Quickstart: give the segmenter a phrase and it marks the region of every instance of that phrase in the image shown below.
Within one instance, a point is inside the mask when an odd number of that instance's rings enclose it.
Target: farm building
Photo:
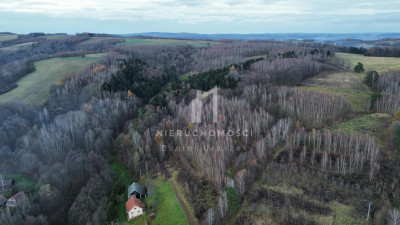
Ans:
[[[128,199],[134,197],[138,199],[147,197],[146,196],[146,188],[139,184],[135,182],[128,187]]]
[[[4,196],[0,195],[0,210],[4,205],[5,207],[6,201],[7,203],[7,200]]]
[[[141,200],[134,197],[131,197],[126,203],[126,213],[128,217],[128,221],[129,221],[137,217],[145,214],[146,210],[144,203]]]
[[[13,185],[14,185],[14,180],[12,179],[3,179],[2,175],[1,177],[0,175],[0,192],[4,192],[9,191],[11,190]]]
[[[24,192],[20,191],[9,199],[6,204],[9,207],[14,207],[18,206],[18,205],[26,200],[26,196]]]

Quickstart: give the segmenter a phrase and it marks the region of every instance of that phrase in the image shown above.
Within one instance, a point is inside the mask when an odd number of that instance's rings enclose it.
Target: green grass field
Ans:
[[[37,42],[25,42],[27,43],[23,43],[9,46],[1,48],[0,49],[0,50],[15,51],[22,49],[31,47],[32,45],[36,43]]]
[[[57,34],[55,35],[46,35],[45,38],[49,40],[63,39],[64,38],[68,37],[68,35],[61,34]]]
[[[59,79],[64,77],[67,75],[77,73],[100,58],[104,54],[90,54],[83,58],[81,57],[54,58],[35,62],[35,72],[29,74],[18,81],[18,87],[9,92],[0,95],[0,102],[17,102],[30,103],[36,105],[42,105],[47,99],[51,85],[56,84]]]
[[[336,53],[335,52],[336,56],[349,60],[352,65],[352,69],[358,62],[360,62],[364,65],[364,69],[367,70],[375,70],[379,72],[379,73],[385,71],[397,69],[400,69],[400,58],[386,57],[372,57],[356,54],[340,53]]]
[[[203,47],[211,45],[218,43],[218,42],[209,41],[195,40],[185,40],[165,39],[147,39],[129,38],[125,38],[126,42],[117,44],[117,46],[127,46],[140,45],[144,46],[163,45],[191,45],[195,47]]]
[[[15,186],[14,186],[12,191],[1,193],[4,197],[8,198],[12,197],[13,193],[16,193],[20,191],[24,191],[25,193],[29,194],[34,192],[34,187],[36,183],[37,182],[33,179],[28,178],[20,174],[5,174],[4,173],[3,178],[13,178],[15,182]]]
[[[357,113],[360,112],[365,112],[364,102],[368,100],[370,96],[369,92],[364,92],[349,90],[342,89],[338,88],[334,88],[315,86],[300,86],[299,88],[303,90],[319,91],[325,93],[335,96],[339,97],[343,95],[345,98],[350,104],[350,110]]]
[[[156,216],[152,224],[157,225],[181,225],[188,224],[185,218],[184,214],[174,193],[170,182],[164,182],[162,177],[159,176],[157,179],[153,180],[154,184],[156,188],[156,200],[158,204],[156,208]]]
[[[107,37],[93,37],[89,39],[82,42],[77,45],[80,46],[85,46],[90,45],[99,44],[103,41],[112,40],[119,40],[123,41],[123,38]]]
[[[335,96],[339,96],[343,95],[350,103],[352,112],[365,112],[364,104],[369,98],[373,91],[363,82],[366,72],[362,73],[344,72],[332,73],[326,72],[310,78],[303,81],[300,88],[306,90],[321,91]],[[367,57],[362,55],[342,53],[335,53],[337,57],[340,57],[349,60],[352,68],[359,62],[363,63],[365,70],[375,70],[379,72],[395,69],[400,69],[400,58],[380,57]]]
[[[372,136],[376,137],[379,140],[384,141],[387,136],[386,132],[392,123],[393,119],[390,115],[384,114],[376,113],[374,114],[370,114],[359,117],[340,123],[336,124],[329,128],[334,131],[340,130],[348,133],[353,132],[360,134]]]
[[[341,204],[337,202],[331,202],[330,205],[331,209],[335,211],[335,217],[333,218],[333,222],[329,223],[330,224],[339,225],[346,224],[350,225],[351,224],[355,224],[359,225],[366,224],[364,225],[371,224],[367,221],[354,218],[354,211],[355,211],[353,207]]]
[[[154,219],[150,224],[161,225],[184,225],[188,224],[185,218],[184,214],[178,201],[173,191],[170,181],[165,181],[163,177],[159,175],[157,178],[151,180],[156,190],[156,195],[154,200],[157,202],[156,208],[156,215]],[[142,225],[147,224],[147,222],[151,213],[150,204],[152,200],[149,196],[142,201],[146,204],[147,213],[143,216],[138,217],[128,222],[127,220],[125,203],[127,194],[127,188],[122,196],[124,200],[119,204],[118,209],[118,220],[119,224],[126,225]],[[114,162],[110,164],[110,168],[123,183],[128,187],[131,183],[129,170],[122,164]],[[142,180],[138,182],[143,184],[146,182]],[[147,177],[146,179],[152,179]]]
[[[18,35],[14,34],[0,34],[0,42],[4,41],[13,40],[18,38]]]

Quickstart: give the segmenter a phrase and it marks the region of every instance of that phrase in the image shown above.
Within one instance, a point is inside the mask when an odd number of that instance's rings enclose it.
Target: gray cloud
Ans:
[[[338,25],[342,24],[345,28],[375,23],[384,24],[386,28],[392,26],[394,31],[399,28],[398,23],[400,19],[400,1],[380,1],[382,2],[356,0],[348,1],[339,0],[335,1],[331,0],[324,1],[316,0],[299,1],[291,0],[250,0],[246,1],[238,0],[138,0],[134,1],[130,0],[75,0],[63,1],[41,0],[1,0],[0,5],[0,14],[20,14],[39,15],[52,18],[77,19],[83,21],[91,21],[91,23],[109,21],[122,21],[126,24],[131,23],[163,23],[176,24],[178,28],[188,25],[204,27],[208,24],[220,24],[222,33],[225,27],[240,25],[242,29],[246,29],[245,23],[249,25],[253,24],[266,25],[270,27],[293,28],[300,29],[304,25],[304,32],[310,32],[310,26],[318,27],[331,26],[340,33]]]

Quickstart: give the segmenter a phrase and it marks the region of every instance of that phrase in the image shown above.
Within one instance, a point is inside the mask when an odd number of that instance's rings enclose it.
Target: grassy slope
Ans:
[[[375,70],[379,72],[379,73],[385,71],[397,69],[400,69],[400,58],[384,57],[368,57],[361,55],[356,54],[340,53],[336,53],[336,56],[349,60],[353,67],[359,62],[363,63],[366,70]]]
[[[101,43],[103,41],[117,39],[122,39],[122,38],[106,37],[93,37],[89,39],[78,44],[78,46],[83,46],[97,44]]]
[[[334,96],[341,96],[343,95],[350,103],[351,104],[350,109],[354,112],[363,112],[365,111],[364,106],[364,102],[368,100],[369,96],[369,92],[362,92],[350,90],[345,90],[338,88],[332,88],[317,86],[301,86],[300,89],[306,90],[321,91],[321,92],[328,93]]]
[[[217,42],[197,40],[184,40],[164,39],[144,39],[130,38],[126,38],[126,42],[124,43],[117,44],[117,46],[125,46],[142,45],[146,46],[159,45],[191,45],[195,47],[202,47],[214,44],[218,43]]]
[[[0,194],[9,199],[12,195],[12,193],[17,193],[15,192],[23,191],[28,194],[32,193],[34,190],[34,186],[36,183],[36,181],[32,179],[26,177],[20,174],[7,174],[3,175],[3,178],[13,178],[15,182],[15,186],[13,187],[13,191],[11,191],[2,193]]]
[[[393,119],[390,115],[384,114],[377,113],[373,114],[369,114],[346,121],[345,122],[336,124],[328,128],[335,131],[339,130],[350,133],[352,131],[356,133],[365,135],[374,136],[379,143],[384,144],[386,139],[391,135],[387,135],[388,128],[392,124]]]
[[[152,181],[156,189],[156,194],[155,201],[157,202],[156,211],[156,216],[151,224],[160,225],[168,224],[175,225],[184,224],[188,224],[186,220],[183,212],[175,195],[171,185],[170,180],[165,182],[163,177],[159,176]],[[151,201],[150,196],[143,201],[146,205],[147,211],[146,215],[136,218],[128,223],[125,211],[125,201],[127,194],[127,190],[125,190],[123,197],[124,201],[119,204],[118,211],[118,218],[119,224],[126,225],[145,225],[151,213],[150,204]],[[117,163],[112,163],[110,166],[111,170],[122,180],[124,184],[128,187],[130,183],[130,173],[124,165]],[[145,183],[143,180],[139,183]],[[145,179],[151,179],[150,177]]]
[[[344,95],[351,104],[352,112],[364,112],[363,102],[369,98],[369,95],[372,92],[362,81],[366,73],[357,74],[351,73],[333,73],[333,74],[318,76],[314,80],[308,81],[302,84],[301,89],[326,92],[336,96]],[[307,218],[314,220],[321,224],[369,224],[365,219],[359,218],[353,207],[349,205],[345,205],[335,201],[331,202],[327,205],[325,203],[317,201],[302,194],[300,190],[293,186],[283,183],[276,186],[270,186],[267,182],[267,188],[289,195],[293,195],[307,199],[313,202],[327,206],[333,210],[333,214],[326,216],[317,216],[307,215],[307,212],[301,212],[301,210],[292,213],[296,215],[303,214]],[[331,130],[341,130],[345,132],[353,132],[366,135],[374,136],[384,149],[388,141],[388,128],[393,121],[392,117],[385,114],[373,113],[354,118],[344,122],[335,124],[328,128]],[[359,55],[345,54],[338,53],[337,56],[349,59],[353,66],[358,62],[362,62],[366,69],[376,70],[380,72],[392,69],[400,69],[400,58],[389,58],[367,57]],[[255,216],[261,218],[260,221],[270,221],[271,217],[268,212],[268,207],[257,212]],[[245,201],[240,208],[239,214],[247,213],[242,209],[250,207],[251,202]],[[252,188],[255,189],[260,185],[255,183]]]
[[[351,110],[354,112],[365,112],[364,107],[364,103],[372,92],[373,91],[362,82],[367,72],[357,74],[350,72],[344,73],[326,73],[313,77],[302,82],[302,85],[301,89],[320,91],[331,94],[335,96],[339,96],[343,95],[351,104]],[[400,69],[400,58],[380,57],[367,57],[362,55],[342,53],[336,53],[336,56],[349,60],[353,68],[358,62],[363,63],[366,70],[376,70],[379,72],[395,69]]]
[[[16,39],[18,38],[18,35],[14,34],[0,34],[0,42],[2,41],[6,41]]]
[[[68,35],[64,35],[60,34],[61,35],[56,34],[58,35],[46,35],[45,38],[49,40],[53,40],[60,39],[68,37]]]
[[[199,224],[198,220],[197,219],[194,215],[194,210],[187,199],[185,197],[184,191],[182,186],[180,184],[177,179],[178,171],[177,173],[176,171],[172,173],[171,184],[174,192],[180,204],[185,215],[186,220],[190,223],[188,224],[194,225]]]
[[[0,50],[4,50],[13,51],[19,50],[24,48],[28,48],[28,47],[32,46],[32,44],[36,43],[34,42],[26,42],[24,43],[13,45],[6,47],[0,48]]]
[[[174,193],[170,182],[169,181],[165,183],[161,177],[160,177],[153,181],[156,187],[156,197],[158,204],[156,208],[156,216],[152,224],[157,225],[157,224],[162,225],[179,225],[188,224],[185,218],[184,214]]]
[[[0,102],[8,102],[13,101],[17,102],[30,103],[37,105],[42,105],[47,99],[51,85],[56,84],[59,79],[64,77],[67,75],[76,73],[87,67],[90,63],[94,62],[101,57],[101,54],[93,54],[85,57],[85,58],[80,57],[54,58],[35,62],[35,72],[29,74],[18,81],[18,87],[7,93],[0,95]]]

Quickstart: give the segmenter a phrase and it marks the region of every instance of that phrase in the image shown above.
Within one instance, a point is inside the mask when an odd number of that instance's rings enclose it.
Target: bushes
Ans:
[[[118,196],[124,193],[125,187],[126,186],[121,183],[121,180],[116,180],[118,181],[115,181],[114,185],[108,200],[108,206],[106,214],[106,218],[108,222],[110,222],[114,220],[117,216],[118,210],[118,206],[119,202],[117,200],[117,196]]]
[[[373,88],[375,84],[378,80],[379,78],[379,74],[375,71],[371,71],[365,76],[364,81],[369,87]]]
[[[397,126],[395,129],[395,135],[394,133],[395,141],[395,149],[399,154],[400,152],[400,126]],[[399,208],[400,206],[400,200],[399,202]]]
[[[357,73],[361,73],[365,71],[364,67],[363,69],[363,64],[359,62],[358,63],[354,68],[354,72]]]
[[[237,84],[238,82],[239,81],[231,77],[227,77],[230,68],[226,67],[222,69],[212,70],[210,70],[210,71],[194,75],[189,77],[187,81],[192,89],[207,91],[217,86],[223,88],[234,88]]]
[[[378,93],[374,93],[376,92],[372,93],[371,92],[370,99],[371,97],[371,102],[374,103],[382,97],[382,94]]]
[[[213,200],[216,194],[213,186],[203,179],[199,179],[190,175],[188,171],[184,170],[180,170],[182,171],[178,175],[178,180],[186,186],[186,190],[185,194],[188,199],[193,207],[195,216],[197,219],[202,220],[208,208],[214,204],[209,200]]]
[[[228,200],[229,208],[228,206],[229,214],[233,215],[236,214],[239,209],[240,205],[240,201],[237,193],[235,189],[232,187],[231,187],[228,186],[223,189],[226,191]]]
[[[318,205],[313,202],[306,200],[304,200],[296,196],[286,195],[282,193],[264,188],[261,188],[256,190],[252,193],[250,197],[250,201],[256,203],[260,202],[264,202],[265,204],[269,204],[277,208],[277,209],[282,208],[290,207],[296,209],[306,210],[308,213],[316,215],[328,215],[332,213],[332,211],[329,207],[323,206]]]

